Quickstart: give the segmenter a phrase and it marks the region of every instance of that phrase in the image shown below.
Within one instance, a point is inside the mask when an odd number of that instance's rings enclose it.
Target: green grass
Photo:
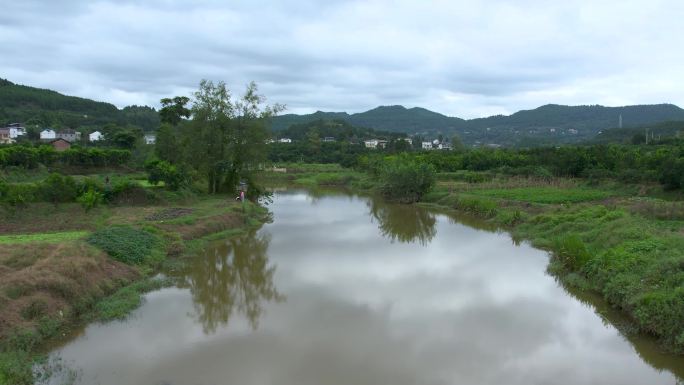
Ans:
[[[358,176],[355,172],[346,171],[348,172],[339,172],[335,173],[331,172],[313,173],[306,173],[294,180],[295,183],[307,186],[342,186],[347,185],[360,178]]]
[[[148,292],[156,290],[171,285],[171,281],[167,279],[157,279],[149,278],[144,280],[133,283],[120,289],[110,296],[103,299],[96,304],[94,313],[89,317],[93,320],[102,321],[107,321],[117,319],[125,319],[131,311],[139,307],[142,303],[142,295]]]
[[[550,204],[573,203],[599,200],[614,196],[613,192],[587,188],[575,188],[565,189],[550,187],[525,187],[523,188],[499,189],[484,189],[480,190],[476,189],[468,191],[469,194],[494,198],[504,199],[534,203]]]
[[[56,243],[78,239],[85,237],[89,233],[86,231],[64,231],[66,232],[46,233],[18,234],[8,235],[0,235],[0,244],[19,244],[37,242]]]
[[[128,264],[142,264],[149,260],[153,253],[153,251],[161,245],[161,241],[156,235],[144,230],[137,229],[127,226],[112,226],[95,232],[88,237],[87,241],[91,244],[101,249],[109,254],[112,258]]]

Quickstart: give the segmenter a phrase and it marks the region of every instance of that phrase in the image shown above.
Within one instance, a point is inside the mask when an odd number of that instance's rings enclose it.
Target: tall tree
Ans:
[[[245,180],[251,187],[255,187],[253,182],[252,173],[258,165],[266,160],[267,153],[266,140],[270,137],[267,122],[272,116],[285,108],[281,105],[264,106],[265,98],[258,94],[257,85],[253,82],[248,85],[245,93],[240,98],[234,98],[226,86],[224,82],[213,83],[212,81],[202,80],[198,91],[194,93],[193,105],[191,110],[192,118],[192,129],[185,141],[185,146],[188,150],[187,162],[207,177],[209,193],[234,191],[240,181]]]

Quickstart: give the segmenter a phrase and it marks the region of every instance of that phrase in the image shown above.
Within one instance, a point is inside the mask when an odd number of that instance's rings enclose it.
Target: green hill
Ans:
[[[640,105],[619,107],[589,106],[567,106],[550,104],[531,110],[523,110],[507,116],[501,115],[467,120],[447,116],[421,108],[406,108],[402,106],[382,106],[362,113],[350,114],[342,112],[318,112],[308,115],[285,115],[274,118],[273,126],[274,130],[283,129],[293,124],[299,124],[321,119],[341,119],[355,125],[393,132],[403,132],[435,137],[441,134],[448,136],[458,134],[466,144],[487,144],[492,143],[510,146],[527,146],[584,142],[592,138],[602,131],[619,125],[621,115],[624,127],[636,127],[668,121],[684,120],[684,110],[672,104]]]
[[[286,129],[277,132],[277,137],[282,138],[289,138],[295,140],[305,140],[311,131],[315,130],[320,138],[332,137],[336,140],[353,141],[361,141],[366,139],[379,138],[383,138],[387,139],[395,137],[405,137],[405,133],[390,132],[355,126],[345,120],[339,119],[334,119],[330,120],[324,119],[320,119],[311,122],[294,124]]]
[[[121,110],[111,104],[78,97],[64,95],[54,91],[15,84],[5,79],[0,79],[0,124],[6,124],[12,122],[20,122],[42,126],[47,126],[77,128],[83,126],[99,126],[111,123],[122,125],[135,125],[147,131],[156,130],[159,124],[159,115],[155,109],[145,106],[128,106]]]

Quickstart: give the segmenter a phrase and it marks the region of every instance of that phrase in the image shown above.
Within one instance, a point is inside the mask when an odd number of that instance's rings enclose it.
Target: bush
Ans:
[[[423,195],[430,191],[434,185],[435,181],[435,171],[433,166],[419,162],[407,156],[400,156],[393,159],[388,159],[381,170],[380,177],[382,181],[381,190],[382,194],[388,199],[408,203],[419,201]]]
[[[96,207],[103,202],[103,194],[94,190],[95,189],[90,189],[77,198],[77,200],[82,206],[86,212],[89,212],[92,208]]]
[[[52,173],[43,181],[39,185],[40,196],[45,200],[56,204],[64,202],[72,202],[76,199],[78,191],[75,180],[70,176],[63,176],[56,173]]]
[[[37,200],[38,190],[35,184],[27,183],[23,183],[21,184],[8,184],[4,192],[0,198],[2,202],[13,207],[19,207],[23,206],[27,203]]]
[[[157,185],[160,182],[164,182],[165,186],[170,189],[175,191],[181,188],[189,186],[190,182],[188,176],[183,171],[179,170],[177,166],[171,164],[165,161],[159,160],[146,161],[145,169],[148,173],[148,182],[153,185]]]
[[[157,246],[159,246],[160,241],[157,236],[146,231],[132,228],[127,226],[115,226],[96,231],[86,240],[90,243],[106,252],[113,258],[119,261],[129,264],[143,264]]]
[[[684,188],[684,158],[674,159],[676,158],[671,158],[664,162],[663,166],[661,167],[659,180],[660,182],[666,190],[672,190]]]

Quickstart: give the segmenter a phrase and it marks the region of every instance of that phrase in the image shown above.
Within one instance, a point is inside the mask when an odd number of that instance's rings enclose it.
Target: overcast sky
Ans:
[[[0,0],[0,76],[21,84],[53,89],[59,92],[110,102],[120,107],[131,104],[158,105],[159,98],[192,93],[201,79],[224,80],[233,91],[241,92],[247,82],[254,79],[270,102],[287,104],[287,112],[304,113],[318,110],[360,112],[382,105],[420,106],[449,115],[467,118],[511,113],[549,103],[618,105],[668,102],[684,106],[684,0],[586,0],[541,1],[529,0],[400,1],[380,0],[356,1],[321,0],[275,1],[190,1],[154,0],[148,1]]]

